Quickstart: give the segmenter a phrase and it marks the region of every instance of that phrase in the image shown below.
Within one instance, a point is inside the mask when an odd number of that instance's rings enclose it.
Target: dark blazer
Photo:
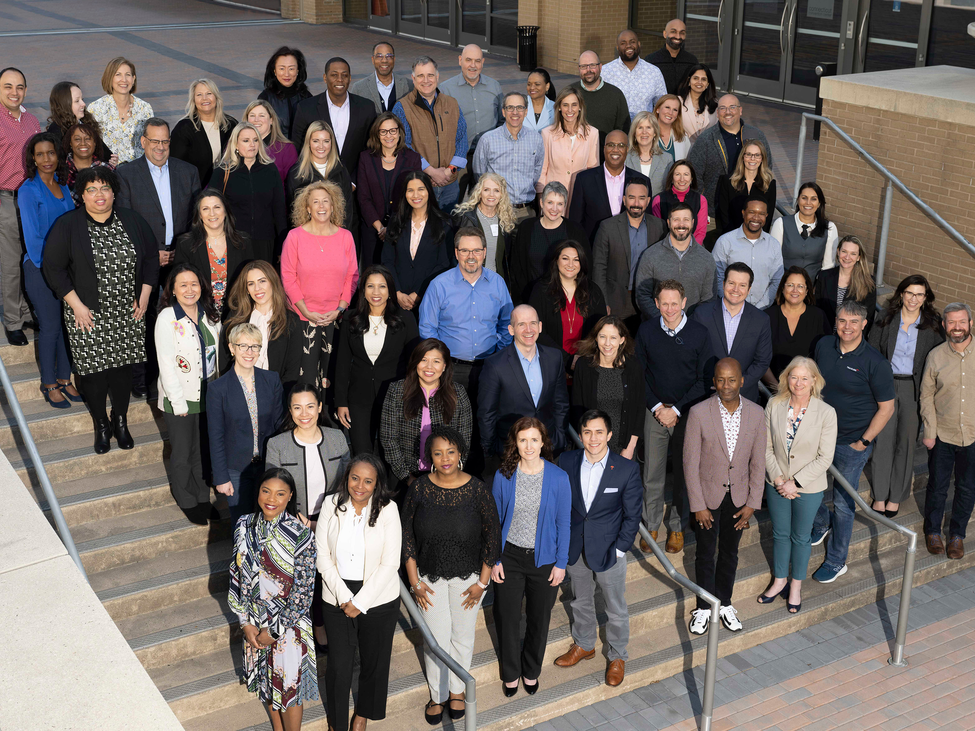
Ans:
[[[578,241],[583,247],[588,257],[592,262],[592,249],[589,239],[581,225],[565,217],[564,237],[551,242],[542,268],[539,270],[533,265],[531,256],[532,236],[535,228],[541,226],[540,218],[525,218],[517,227],[514,238],[514,245],[509,248],[507,268],[509,273],[508,284],[514,305],[526,303],[529,299],[534,282],[548,273],[551,256],[554,248],[563,241],[568,240]]]
[[[166,223],[149,167],[148,159],[144,155],[115,169],[120,182],[120,190],[115,203],[121,208],[131,208],[140,214],[147,222],[154,232],[158,249],[162,251],[165,247]],[[173,241],[189,230],[193,217],[193,203],[196,195],[202,188],[197,170],[190,164],[171,156],[168,161],[174,230]]]
[[[413,312],[402,311],[403,324],[395,332],[388,328],[382,349],[375,363],[370,360],[364,348],[363,333],[351,331],[349,315],[343,319],[338,340],[334,398],[336,407],[347,407],[352,404],[368,407],[376,403],[380,406],[391,381],[405,377],[406,367],[414,345],[418,338],[418,327]]]
[[[912,373],[915,386],[915,400],[919,397],[921,381],[927,356],[932,349],[946,340],[939,324],[936,328],[919,329],[917,335]],[[879,320],[868,336],[868,342],[880,351],[884,357],[890,362],[895,350],[898,331],[900,327],[900,313],[894,316],[891,322],[884,326],[880,326]]]
[[[706,366],[705,379],[706,390],[711,387],[715,365],[718,360],[728,357],[736,358],[743,372],[742,396],[757,404],[759,397],[758,382],[768,369],[773,354],[770,324],[767,314],[747,302],[743,303],[744,309],[730,353],[727,347],[727,340],[722,311],[723,298],[700,304],[691,317],[709,330],[713,356]]]
[[[837,304],[839,265],[828,269],[821,270],[817,276],[814,287],[816,304],[826,315],[831,326],[835,328]],[[877,312],[876,307],[876,290],[874,289],[860,302],[867,310],[867,323],[864,334],[869,336]]]
[[[227,177],[227,184],[224,190],[224,171],[220,169],[210,182],[209,187],[224,191],[237,224],[237,229],[250,235],[256,258],[273,263],[278,247],[277,242],[287,233],[288,227],[284,189],[279,172],[273,163],[263,164],[256,161],[251,169],[240,163]]]
[[[277,373],[281,381],[285,395],[292,385],[298,382],[300,362],[303,351],[303,327],[299,317],[293,310],[286,310],[288,325],[288,333],[269,341],[267,354],[269,370]],[[220,344],[221,352],[219,361],[225,372],[233,365],[233,360],[230,355],[228,344],[230,330],[224,326],[221,332]]]
[[[405,187],[398,179],[406,172],[420,170],[421,160],[419,153],[405,147],[397,156],[393,174],[393,185],[387,190],[385,182],[385,173],[380,156],[366,150],[360,154],[357,171],[356,195],[361,211],[363,223],[371,228],[373,223],[378,220],[385,226],[391,213],[400,199],[404,195]]]
[[[622,377],[624,396],[621,417],[621,423],[612,425],[612,430],[619,438],[619,442],[625,449],[632,436],[643,437],[646,408],[645,375],[643,366],[637,355],[632,355],[624,361]],[[602,409],[597,393],[598,379],[598,367],[593,365],[590,358],[579,358],[573,376],[571,407],[571,423],[577,430],[580,417],[590,409]]]
[[[443,240],[439,243],[434,242],[429,221],[422,232],[415,258],[410,257],[410,242],[411,230],[408,220],[404,229],[394,242],[388,235],[382,251],[382,264],[392,272],[397,291],[407,294],[416,292],[421,299],[427,287],[435,277],[452,267],[451,252],[453,248],[453,231],[449,218],[443,221]],[[414,306],[418,313],[419,299]]]
[[[721,175],[718,180],[715,196],[716,209],[715,213],[717,230],[720,235],[741,227],[744,221],[742,212],[750,195],[746,187],[744,191],[733,188],[730,182],[730,175]],[[764,228],[766,232],[770,231],[775,212],[776,194],[776,182],[773,178],[768,188],[764,191],[756,190],[754,183],[752,191],[763,196],[766,202],[768,211],[767,219]]]
[[[562,351],[564,367],[569,370],[573,356],[563,349],[563,328],[561,311],[556,312],[547,290],[548,284],[547,277],[544,277],[534,284],[528,303],[537,311],[542,328],[539,338],[540,343]],[[583,321],[580,338],[585,338],[599,319],[606,315],[606,303],[601,289],[590,280],[588,284],[590,298],[587,307],[587,314]]]
[[[603,221],[598,228],[593,244],[592,271],[592,279],[602,290],[613,314],[625,319],[637,313],[633,294],[629,289],[631,260],[628,213],[624,210],[618,215]],[[648,213],[645,216],[648,248],[661,239],[667,232],[664,222]]]
[[[191,164],[196,167],[201,185],[207,188],[214,171],[212,150],[205,130],[201,124],[198,129],[194,127],[193,122],[187,118],[183,118],[176,123],[171,133],[171,156]],[[226,118],[226,126],[220,129],[220,138],[221,150],[225,152],[231,133],[239,122],[228,114]]]
[[[52,226],[45,246],[42,266],[44,277],[57,298],[62,299],[73,290],[87,307],[94,312],[100,312],[99,283],[92,250],[86,209],[82,207],[58,217]],[[115,208],[114,213],[122,224],[136,253],[134,299],[140,296],[143,283],[155,288],[158,284],[159,260],[155,237],[148,223],[135,211],[123,208]]]
[[[590,507],[587,512],[581,485],[581,465],[586,453],[581,449],[563,453],[558,460],[559,466],[568,474],[572,495],[572,506],[568,563],[573,565],[583,556],[588,567],[595,572],[603,572],[613,567],[619,559],[615,551],[628,552],[635,539],[642,513],[643,491],[638,464],[610,451],[607,456],[607,464]]]
[[[208,277],[210,270],[210,262],[206,243],[202,242],[196,249],[192,250],[192,235],[188,233],[178,237],[175,248],[174,264],[187,263],[191,265],[204,277]],[[228,244],[227,251],[227,279],[225,292],[229,294],[230,290],[243,268],[245,264],[257,258],[251,239],[247,234],[241,232],[241,249]],[[229,297],[225,297],[224,302],[225,307]]]
[[[253,453],[253,437],[252,424],[244,393],[235,371],[231,370],[208,385],[206,399],[207,426],[214,484],[222,484],[230,481],[229,470],[244,472],[252,463]],[[284,413],[282,384],[276,372],[255,368],[255,387],[258,405],[258,448],[263,454],[267,439],[275,433]]]
[[[340,151],[341,160],[355,183],[360,155],[366,148],[370,129],[377,115],[375,106],[372,100],[350,93],[350,119],[348,131],[343,146]],[[293,120],[290,138],[299,150],[302,149],[306,132],[311,123],[315,121],[323,121],[332,126],[330,116],[326,91],[299,103]]]
[[[495,271],[507,280],[508,274],[508,263],[509,253],[516,233],[517,227],[508,232],[504,232],[499,226],[495,262]],[[471,227],[483,230],[475,208],[453,217],[455,231],[465,227]]]
[[[300,92],[293,93],[289,96],[280,96],[269,88],[264,88],[256,98],[269,102],[278,116],[282,134],[290,139],[293,118],[298,105],[302,101],[311,97],[311,92],[306,89]]]
[[[565,429],[569,408],[566,380],[561,354],[556,349],[541,345],[536,346],[542,374],[543,385],[538,406],[534,404],[516,349],[513,343],[485,360],[478,385],[478,421],[484,455],[497,455],[502,453],[509,429],[522,416],[535,416],[546,425],[554,451],[561,451],[566,445]]]
[[[353,232],[357,231],[358,224],[354,202],[354,193],[351,177],[343,164],[339,164],[330,170],[328,180],[339,185],[345,201],[343,227]],[[285,183],[286,208],[289,213],[292,209],[294,201],[300,190],[312,182],[324,180],[317,168],[312,165],[311,178],[299,178],[300,159],[291,168],[288,172]]]
[[[599,224],[613,215],[606,186],[604,165],[599,166],[578,172],[575,177],[568,214],[568,218],[582,226],[586,233],[587,241],[593,241]],[[624,167],[624,196],[626,187],[631,181],[638,180],[645,182],[649,189],[651,185],[650,180],[639,171]],[[655,192],[651,188],[647,201],[652,199]]]

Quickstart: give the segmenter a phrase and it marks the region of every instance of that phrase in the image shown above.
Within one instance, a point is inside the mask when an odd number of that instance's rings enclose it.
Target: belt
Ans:
[[[513,204],[512,207],[517,210],[518,209],[524,209],[533,207],[533,203],[529,202],[518,204]]]
[[[16,198],[17,196],[18,191],[16,190],[12,190],[0,189],[0,195],[6,194]]]
[[[895,380],[911,380],[915,379],[913,375],[895,374],[894,374],[893,376]]]
[[[482,363],[484,359],[467,360],[454,357],[451,357],[451,361],[454,363],[469,365],[476,365]]]
[[[505,550],[511,549],[528,554],[534,554],[535,550],[534,548],[525,548],[508,542],[505,546]]]

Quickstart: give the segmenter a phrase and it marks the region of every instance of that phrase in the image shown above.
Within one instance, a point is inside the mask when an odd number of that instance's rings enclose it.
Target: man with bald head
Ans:
[[[734,358],[723,358],[715,365],[713,381],[715,395],[691,408],[688,417],[683,450],[684,477],[690,508],[697,522],[696,582],[721,601],[719,617],[728,631],[739,632],[742,626],[732,602],[741,533],[746,528],[753,513],[761,507],[765,484],[765,458],[767,437],[764,412],[761,407],[741,396],[742,372],[740,364]],[[707,631],[710,619],[710,605],[699,598],[688,627],[692,634],[701,635]]]
[[[698,59],[685,49],[686,29],[684,22],[678,19],[673,19],[667,23],[663,32],[665,44],[661,49],[647,56],[645,60],[660,70],[666,83],[667,94],[676,94],[679,85],[690,68],[698,63]]]
[[[742,121],[742,106],[740,100],[734,94],[725,94],[718,99],[717,111],[719,124],[715,125],[700,133],[687,156],[697,175],[698,190],[705,195],[710,210],[718,210],[715,206],[715,193],[719,176],[733,174],[740,153],[746,141],[757,140],[763,144],[768,154],[768,165],[772,166],[771,150],[764,134],[756,128]]]
[[[537,344],[542,327],[536,310],[529,305],[520,305],[512,311],[508,330],[514,341],[509,346],[485,360],[478,387],[478,421],[482,447],[487,460],[501,456],[510,427],[519,419],[525,416],[536,417],[545,424],[554,451],[559,452],[565,448],[565,429],[569,405],[562,355],[559,349]]]
[[[610,131],[617,130],[629,132],[631,116],[627,100],[621,89],[601,78],[602,66],[598,54],[588,49],[579,56],[579,67],[580,81],[572,83],[572,87],[578,89],[586,110],[586,122],[596,128],[600,134],[600,147],[605,141],[605,137]]]
[[[617,36],[617,47],[618,57],[604,66],[602,70],[602,77],[604,81],[621,89],[627,101],[631,121],[639,111],[652,110],[658,99],[668,93],[665,79],[660,70],[650,63],[640,58],[641,45],[638,36],[631,30],[624,30]]]

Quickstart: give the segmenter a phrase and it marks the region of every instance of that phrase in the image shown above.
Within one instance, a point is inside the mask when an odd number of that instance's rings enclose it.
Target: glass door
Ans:
[[[818,79],[815,69],[818,64],[837,62],[843,46],[842,32],[844,27],[844,0],[794,0],[786,29],[787,55],[787,75],[784,93],[784,100],[802,104],[815,105],[817,97]]]
[[[792,5],[788,0],[744,0],[740,5],[737,27],[740,28],[734,88],[743,92],[778,99],[783,97],[787,55],[785,27]]]
[[[483,47],[487,47],[488,25],[488,4],[486,0],[456,0],[458,15],[458,39],[457,44],[462,46],[473,43]]]
[[[415,36],[420,38],[448,43],[451,41],[451,14],[452,0],[399,0],[398,28],[400,33]]]
[[[725,32],[731,29],[731,22],[734,0],[684,0],[684,21],[687,28],[687,38],[684,44],[688,51],[696,56],[700,63],[707,64],[711,71],[717,86],[722,89],[728,89],[730,85],[730,68],[731,34]]]
[[[925,22],[929,17],[931,0],[870,0],[861,16],[858,27],[857,50],[858,54],[856,70],[869,72],[907,68],[923,65],[923,55],[919,58],[919,35]]]
[[[368,23],[369,27],[388,31],[392,31],[392,23],[393,17],[390,11],[390,5],[394,0],[366,0],[369,4],[369,14]]]

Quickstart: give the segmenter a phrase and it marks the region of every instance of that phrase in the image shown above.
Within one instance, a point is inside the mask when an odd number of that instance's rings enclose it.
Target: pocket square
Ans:
[[[617,488],[607,488],[604,492],[608,494],[609,493],[615,493],[619,491],[619,489]]]

